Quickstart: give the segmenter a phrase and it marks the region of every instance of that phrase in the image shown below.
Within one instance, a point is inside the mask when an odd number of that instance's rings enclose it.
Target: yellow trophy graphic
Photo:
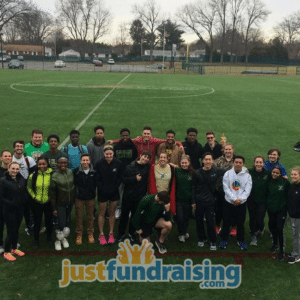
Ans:
[[[129,240],[128,239],[123,242],[119,243],[119,249],[117,252],[118,254],[117,259],[123,264],[151,264],[155,257],[152,243],[150,243],[146,240],[143,240],[143,241],[142,245],[131,245]]]

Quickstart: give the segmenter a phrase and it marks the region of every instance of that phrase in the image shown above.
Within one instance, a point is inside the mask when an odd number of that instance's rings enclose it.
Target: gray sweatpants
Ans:
[[[300,219],[292,218],[290,218],[292,232],[293,248],[293,252],[292,250],[291,256],[298,258],[300,257]]]

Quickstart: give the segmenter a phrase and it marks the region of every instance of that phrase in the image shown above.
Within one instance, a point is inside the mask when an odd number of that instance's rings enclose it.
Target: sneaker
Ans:
[[[248,245],[244,242],[239,242],[238,240],[237,244],[240,248],[240,249],[245,251],[248,250]]]
[[[253,246],[257,246],[257,237],[256,236],[252,236],[251,238],[250,245]]]
[[[232,236],[236,236],[237,235],[237,231],[236,227],[232,227],[231,231],[230,232],[231,237]]]
[[[279,249],[278,246],[279,245],[274,245],[274,243],[270,250],[271,253],[275,254],[278,249]]]
[[[88,236],[88,241],[90,244],[95,243],[94,237],[92,234]]]
[[[57,240],[55,243],[55,250],[59,251],[62,250],[61,243],[61,241]]]
[[[69,248],[69,244],[66,238],[64,238],[61,242],[64,248]]]
[[[277,259],[278,257],[278,261],[283,261],[284,259],[284,253],[283,252],[279,252]]]
[[[157,247],[159,252],[162,254],[168,253],[167,252],[167,250],[164,244],[165,243],[160,243],[159,240],[156,240],[155,243]]]
[[[185,236],[185,240],[189,238],[189,233],[186,233]]]
[[[184,235],[180,235],[179,237],[178,235],[179,242],[184,243],[185,241],[185,236]]]
[[[45,234],[46,230],[46,227],[42,227],[42,228],[39,233],[41,235]]]
[[[128,234],[128,236],[130,240],[130,242],[134,244],[136,241],[136,235],[134,234]]]
[[[17,244],[17,249],[19,249],[21,245],[18,243]]]
[[[292,264],[296,263],[300,261],[300,258],[296,258],[292,256],[288,257],[288,258],[287,262],[288,260],[288,264]]]
[[[116,240],[118,241],[116,242],[120,242],[125,238],[126,234],[121,235],[120,233],[119,235],[118,235]]]
[[[100,243],[100,245],[107,245],[107,241],[106,240],[105,235],[100,235],[98,239]]]
[[[14,261],[17,259],[10,253],[4,253],[3,257],[5,257],[3,258],[9,261]]]
[[[117,208],[115,212],[115,218],[118,219],[120,218],[121,214],[121,209]]]
[[[3,246],[0,246],[0,254],[4,253],[4,249]]]
[[[16,255],[20,257],[26,256],[25,255],[25,253],[17,249],[11,249],[11,253]]]
[[[219,245],[219,248],[222,249],[226,249],[228,245],[228,242],[226,241],[221,241]]]
[[[31,228],[25,228],[25,231],[27,235],[33,235],[33,230],[32,232]]]
[[[216,235],[218,235],[220,233],[221,229],[221,227],[216,225],[215,228]]]
[[[210,250],[212,251],[216,251],[217,250],[216,243],[210,243]]]
[[[108,244],[114,244],[116,240],[115,241],[114,234],[112,233],[109,234]]]
[[[200,240],[199,242],[198,240],[197,246],[199,247],[203,247],[205,244],[206,240]]]
[[[81,245],[82,243],[82,236],[77,236],[76,241],[76,245]]]

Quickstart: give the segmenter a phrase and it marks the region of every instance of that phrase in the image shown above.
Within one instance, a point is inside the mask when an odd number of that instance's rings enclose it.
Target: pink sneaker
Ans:
[[[237,235],[237,231],[236,227],[232,227],[230,234],[232,236],[236,236]]]
[[[100,235],[99,238],[100,245],[107,245],[107,241],[106,240],[105,235]]]
[[[108,244],[114,244],[115,242],[114,234],[112,233],[109,234]]]

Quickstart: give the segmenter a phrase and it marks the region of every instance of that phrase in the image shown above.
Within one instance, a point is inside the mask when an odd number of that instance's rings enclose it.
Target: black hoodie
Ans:
[[[201,159],[204,152],[203,153],[203,148],[201,144],[196,140],[193,145],[190,143],[186,137],[185,142],[182,143],[185,151],[185,154],[190,156],[191,160],[191,163],[194,169],[195,170],[199,169],[201,165],[200,164],[199,159]]]
[[[125,142],[122,140],[121,140],[116,144],[114,146],[114,156],[122,162],[123,169],[124,169],[133,161],[138,157],[138,155],[136,147],[130,138],[127,142]]]
[[[287,204],[288,212],[291,218],[294,218],[299,219],[300,217],[300,184],[293,184],[291,185],[290,185],[288,193],[288,199]]]

